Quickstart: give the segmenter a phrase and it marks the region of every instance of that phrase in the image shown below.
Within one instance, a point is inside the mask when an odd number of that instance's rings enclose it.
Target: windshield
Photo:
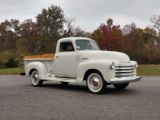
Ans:
[[[79,46],[80,48],[80,50],[100,50],[96,42],[89,40],[76,40],[76,46]]]

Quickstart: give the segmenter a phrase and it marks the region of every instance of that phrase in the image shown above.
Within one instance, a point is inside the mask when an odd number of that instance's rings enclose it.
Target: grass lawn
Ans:
[[[160,76],[160,65],[139,65],[137,73],[139,74],[137,75],[148,76]]]
[[[160,76],[160,65],[139,65],[138,70],[137,71],[138,75],[143,76]],[[7,69],[0,69],[0,75],[18,75],[22,72],[23,72],[25,71],[21,68],[11,68]]]
[[[25,71],[21,68],[10,68],[6,69],[0,69],[0,75],[18,75],[22,72],[23,72]]]

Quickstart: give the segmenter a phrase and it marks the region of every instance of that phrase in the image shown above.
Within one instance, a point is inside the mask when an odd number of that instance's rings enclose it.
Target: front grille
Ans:
[[[133,70],[135,70],[135,66],[133,65],[116,65],[115,68],[115,77],[119,78],[123,77],[127,77],[134,76],[135,75],[135,71]]]

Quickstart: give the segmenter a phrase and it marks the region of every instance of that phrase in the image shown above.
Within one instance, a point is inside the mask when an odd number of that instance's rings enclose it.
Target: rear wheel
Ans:
[[[117,89],[124,89],[130,84],[128,83],[123,83],[121,84],[113,84],[113,86]]]
[[[43,81],[39,79],[39,75],[37,70],[34,70],[31,74],[30,78],[31,80],[32,85],[35,86],[41,86],[43,82]]]
[[[100,74],[95,72],[96,73],[92,73],[88,76],[87,81],[87,85],[89,90],[93,93],[101,93],[105,91],[106,87],[106,83],[103,79],[103,78]]]

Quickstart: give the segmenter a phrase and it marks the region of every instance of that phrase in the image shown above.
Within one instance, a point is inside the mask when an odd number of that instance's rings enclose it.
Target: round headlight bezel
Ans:
[[[115,69],[115,62],[112,62],[110,66],[111,69]]]
[[[135,68],[138,68],[138,63],[136,61]]]

